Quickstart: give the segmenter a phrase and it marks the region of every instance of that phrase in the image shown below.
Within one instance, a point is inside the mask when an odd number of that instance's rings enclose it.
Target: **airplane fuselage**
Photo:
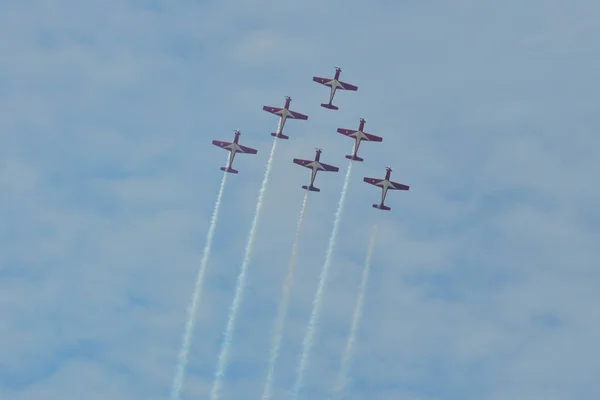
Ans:
[[[311,177],[310,186],[313,186],[316,175],[319,170],[324,170],[326,169],[322,167],[318,161],[314,161],[306,165],[306,167],[311,168]]]
[[[382,188],[382,194],[381,201],[380,205],[383,206],[388,191],[390,187],[394,188],[394,186],[390,181],[386,179],[379,182],[375,185]]]
[[[368,140],[367,136],[363,132],[359,130],[348,136],[355,138],[354,151],[354,156],[357,156],[357,152],[359,148],[361,140]]]
[[[229,151],[230,152],[229,157],[228,164],[228,168],[230,168],[231,167],[236,154],[236,153],[241,152],[239,153],[244,153],[244,152],[238,144],[235,142],[223,147],[225,149]]]
[[[343,86],[337,79],[333,79],[327,82],[326,81],[326,85],[330,86],[330,95],[329,104],[331,104],[337,89],[339,87],[343,88]]]
[[[285,123],[289,115],[291,115],[290,111],[286,108],[285,108],[280,111],[277,112],[277,114],[281,115],[277,134],[281,134],[283,130]]]

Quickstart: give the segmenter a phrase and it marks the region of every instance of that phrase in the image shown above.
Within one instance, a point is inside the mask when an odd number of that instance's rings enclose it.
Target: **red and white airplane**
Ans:
[[[360,144],[362,140],[378,142],[382,142],[383,138],[378,136],[367,133],[363,131],[365,123],[366,122],[364,118],[360,118],[360,123],[359,127],[357,131],[347,129],[339,128],[338,127],[337,132],[344,135],[355,139],[353,154],[344,156],[348,159],[356,161],[363,161],[363,158],[358,157],[357,154]]]
[[[339,81],[339,77],[341,72],[342,71],[340,67],[335,67],[335,75],[333,78],[313,77],[313,81],[314,81],[323,85],[330,87],[330,94],[329,103],[325,103],[321,104],[322,107],[333,110],[338,110],[338,107],[332,104],[332,101],[337,90],[344,90],[357,91],[358,87],[345,82]]]
[[[293,111],[289,110],[289,106],[292,99],[288,96],[286,96],[286,101],[284,107],[280,108],[268,106],[263,106],[263,110],[264,110],[273,114],[280,116],[280,121],[278,127],[278,132],[271,133],[272,136],[283,139],[288,139],[290,138],[282,133],[285,123],[288,118],[302,120],[307,120],[309,116]]]
[[[391,167],[386,167],[386,175],[384,179],[379,179],[364,177],[363,181],[376,186],[381,187],[382,191],[382,195],[380,204],[373,204],[373,207],[383,210],[390,210],[392,209],[384,204],[385,198],[388,190],[409,190],[409,186],[395,182],[389,180],[392,171]]]
[[[313,161],[309,160],[297,159],[293,159],[293,162],[304,167],[312,169],[311,178],[309,186],[303,185],[302,188],[311,191],[319,192],[321,189],[314,187],[314,182],[316,175],[318,171],[325,171],[338,172],[339,168],[331,165],[325,164],[320,162],[320,155],[322,151],[321,149],[316,149],[315,159]]]
[[[220,169],[226,172],[233,173],[237,173],[239,172],[231,167],[236,154],[236,153],[257,154],[257,150],[255,149],[244,146],[238,144],[239,137],[242,133],[238,130],[235,130],[233,142],[227,142],[215,140],[212,141],[212,144],[227,150],[230,152],[227,165],[226,167],[221,167]]]

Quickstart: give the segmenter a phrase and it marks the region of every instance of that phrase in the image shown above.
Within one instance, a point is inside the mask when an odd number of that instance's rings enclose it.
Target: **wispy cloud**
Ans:
[[[310,116],[308,121],[285,126],[291,140],[279,143],[236,330],[222,395],[235,399],[261,395],[267,366],[270,339],[307,173],[291,163],[294,157],[309,158],[314,147],[321,147],[327,163],[342,166],[352,143],[334,131],[339,127],[352,128],[365,116],[368,131],[384,137],[384,142],[361,145],[365,162],[354,166],[314,347],[301,398],[325,396],[332,388],[352,317],[378,191],[362,182],[362,176],[382,177],[386,164],[394,167],[393,179],[411,185],[411,191],[389,193],[391,212],[382,213],[360,330],[357,336],[348,399],[371,397],[385,400],[482,399],[596,399],[600,394],[593,372],[599,369],[596,341],[600,328],[594,306],[598,301],[598,177],[596,123],[598,46],[595,24],[600,8],[590,0],[567,5],[535,1],[433,3],[312,1],[290,4],[264,0],[251,4],[238,1],[208,3],[33,1],[0,4],[0,230],[0,397],[19,400],[167,398],[188,304],[225,158],[209,141],[230,139],[232,129],[241,128],[243,143],[260,150],[256,156],[235,159],[240,173],[229,180],[189,358],[184,399],[209,395],[220,344],[272,137],[275,120],[260,107],[283,104],[285,94],[293,97],[292,108]],[[306,213],[290,306],[273,388],[273,398],[289,396],[343,176],[325,173]],[[318,107],[327,97],[326,89],[311,81],[312,75],[332,75],[334,64],[343,66],[342,80],[359,85],[358,92],[336,94],[339,112]]]

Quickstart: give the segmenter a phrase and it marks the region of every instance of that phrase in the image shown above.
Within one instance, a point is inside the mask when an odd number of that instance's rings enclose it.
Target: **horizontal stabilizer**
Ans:
[[[223,167],[219,168],[223,171],[230,173],[232,173],[237,174],[238,172],[238,171],[232,168]]]
[[[373,204],[373,207],[378,209],[385,210],[389,210],[387,211],[391,210],[391,208],[382,204],[381,205],[377,204]]]
[[[302,188],[305,189],[310,190],[308,191],[320,192],[320,189],[313,186],[312,185],[310,186],[303,185]]]
[[[281,134],[278,134],[274,132],[275,133],[271,133],[271,137],[272,136],[282,139],[289,139],[289,137],[280,133]]]
[[[329,103],[325,103],[321,104],[322,107],[332,110],[336,110],[340,109],[336,106]]]
[[[364,161],[364,159],[357,156],[351,155],[346,155],[345,158],[355,161],[359,161],[360,162]]]

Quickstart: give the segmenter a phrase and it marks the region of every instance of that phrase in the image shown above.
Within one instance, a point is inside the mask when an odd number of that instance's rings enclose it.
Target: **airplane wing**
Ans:
[[[378,142],[382,142],[383,138],[372,134],[366,133],[363,132],[366,137],[366,140],[371,141]],[[349,136],[357,132],[356,130],[352,130],[348,129],[339,128],[338,127],[337,132],[344,135]]]
[[[380,179],[378,179],[372,178],[364,177],[363,181],[370,184],[375,185],[376,185],[383,180]]]
[[[389,189],[394,190],[409,190],[409,187],[410,186],[399,183],[391,181],[390,182],[395,186],[393,187],[390,186]]]
[[[240,145],[239,146],[244,153],[251,154],[257,154],[257,150],[252,148]]]
[[[281,108],[274,107],[268,106],[263,106],[263,110],[277,115],[277,113],[284,109]]]
[[[290,114],[288,117],[291,117],[295,119],[302,120],[307,120],[308,118],[308,116],[294,111],[289,110]]]
[[[382,142],[383,138],[372,134],[366,133],[363,134],[367,137],[368,142],[369,141],[380,142]]]
[[[222,148],[231,144],[232,144],[231,142],[227,142],[215,140],[214,141],[213,139],[212,144]]]
[[[338,87],[338,89],[353,91],[357,91],[358,87],[351,84],[345,82],[339,81],[339,82],[342,86],[343,87]]]
[[[326,164],[319,162],[320,165],[327,171],[335,172],[339,171],[339,168],[331,165]]]
[[[306,167],[307,165],[308,164],[312,162],[313,161],[308,160],[298,159],[293,159],[293,162],[299,165]],[[309,166],[308,168],[310,168]]]
[[[357,131],[348,129],[339,128],[338,127],[337,132],[344,135],[349,136],[355,132]]]
[[[329,84],[326,83],[330,81],[333,79],[329,78],[315,77],[317,76],[313,77],[313,81],[328,86],[332,86]]]

